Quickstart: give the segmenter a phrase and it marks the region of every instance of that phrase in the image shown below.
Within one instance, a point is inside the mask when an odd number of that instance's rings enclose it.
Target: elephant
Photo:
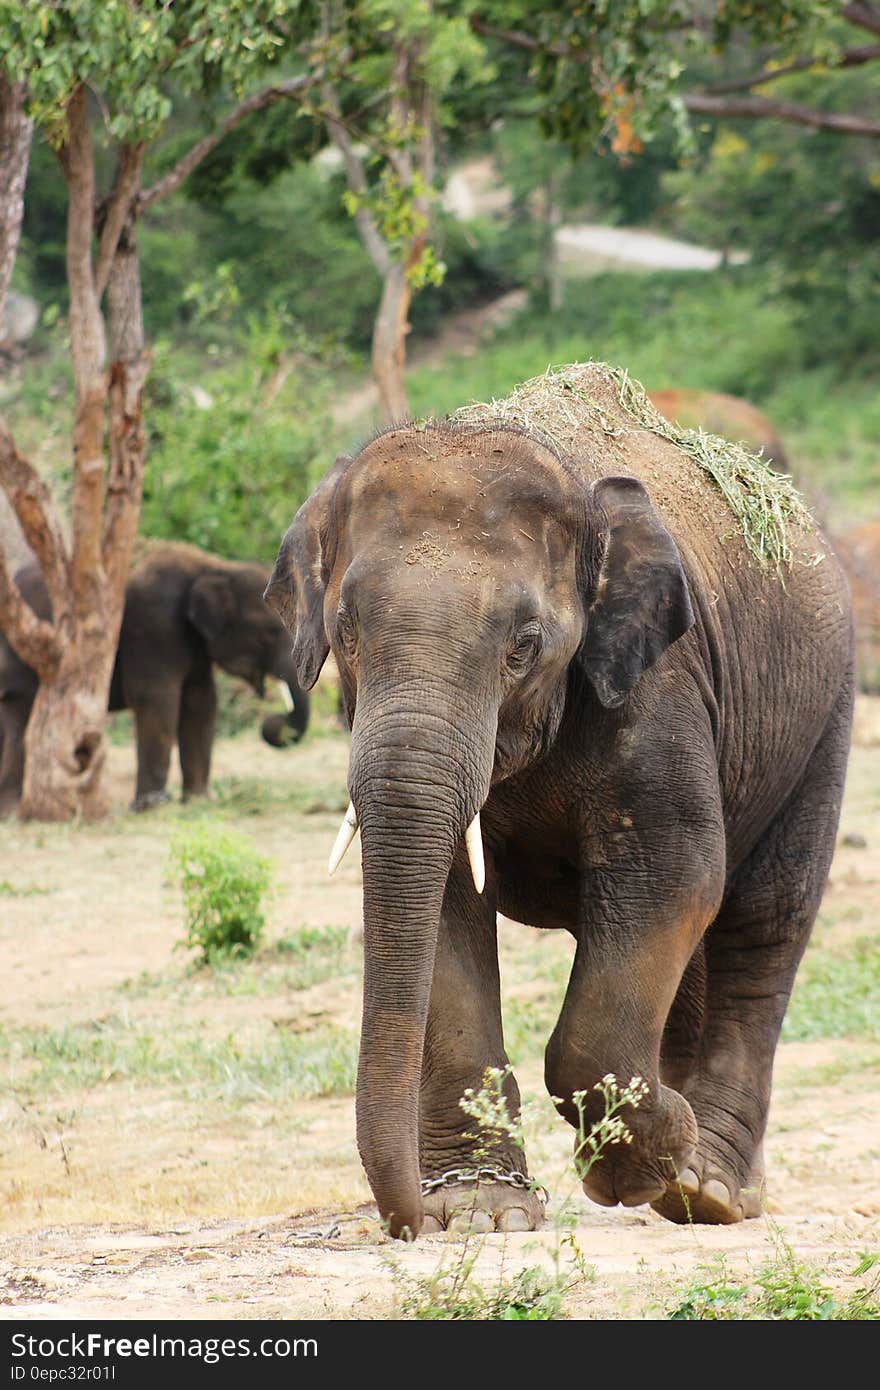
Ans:
[[[137,780],[132,809],[141,811],[168,799],[166,787],[173,744],[178,743],[184,798],[207,794],[217,701],[213,665],[245,680],[262,697],[267,674],[288,686],[290,710],[283,715],[268,715],[262,729],[267,742],[279,746],[300,740],[308,725],[310,700],[297,682],[291,658],[291,643],[284,627],[261,598],[270,572],[261,565],[227,561],[180,542],[146,541],[139,544],[126,589],[124,608],[108,703],[111,711],[128,708],[134,712],[137,747]],[[38,684],[36,674],[20,660],[0,633],[0,814],[12,814],[20,799],[24,767],[24,735]],[[38,564],[30,562],[15,575],[25,599],[40,617],[51,617],[45,582]]]
[[[728,394],[702,390],[678,388],[648,392],[649,400],[662,415],[687,427],[703,429],[734,441],[743,441],[749,449],[760,452],[779,469],[787,469],[786,452],[782,441],[770,419],[749,402]]]
[[[574,365],[522,386],[505,402],[460,410],[442,422],[394,425],[333,466],[296,514],[283,539],[265,598],[291,629],[299,683],[310,689],[332,648],[350,721],[349,808],[331,857],[331,869],[359,829],[363,870],[364,986],[356,1103],[357,1146],[382,1218],[396,1238],[442,1229],[475,1207],[484,1229],[534,1229],[543,1215],[517,1135],[474,1133],[458,1101],[497,1067],[511,1117],[519,1114],[519,1091],[505,1052],[499,990],[498,917],[571,933],[577,946],[564,1004],[545,1051],[545,1082],[562,1116],[577,1128],[602,1117],[602,1078],[639,1079],[646,1095],[624,1116],[633,1142],[610,1147],[582,1180],[589,1197],[603,1206],[649,1204],[670,1221],[730,1223],[758,1214],[764,1180],[762,1152],[777,1035],[828,874],[841,802],[853,706],[852,633],[846,585],[838,565],[790,483],[751,460],[785,522],[768,557],[693,450],[677,442],[626,375],[598,364]]]
[[[863,693],[880,694],[880,516],[852,528],[835,534],[835,547],[849,579],[854,614],[857,682]]]

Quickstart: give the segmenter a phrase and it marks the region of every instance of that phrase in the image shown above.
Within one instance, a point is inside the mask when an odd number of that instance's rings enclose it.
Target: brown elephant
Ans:
[[[839,533],[835,537],[836,548],[849,578],[854,616],[856,651],[856,666],[859,688],[868,693],[880,693],[880,517]]]
[[[742,441],[749,449],[763,453],[764,457],[782,471],[787,467],[786,453],[781,438],[769,418],[747,401],[724,393],[695,389],[677,388],[648,392],[649,399],[657,410],[668,419],[688,428],[698,428],[734,441]]]
[[[266,596],[291,627],[300,683],[310,688],[332,648],[351,721],[350,808],[332,856],[335,862],[358,826],[362,835],[365,975],[357,1102],[358,1146],[381,1213],[395,1236],[440,1227],[474,1201],[499,1230],[537,1225],[542,1205],[522,1184],[527,1159],[514,1138],[491,1136],[490,1177],[458,1100],[491,1067],[505,1069],[495,912],[538,927],[568,930],[576,940],[575,959],[562,1012],[546,1049],[546,1085],[566,1120],[578,1124],[576,1093],[586,1092],[588,1124],[603,1112],[595,1086],[607,1074],[648,1083],[646,1100],[625,1117],[633,1142],[611,1148],[585,1179],[586,1192],[601,1205],[650,1203],[672,1221],[733,1222],[758,1213],[773,1058],[784,1011],[828,874],[843,788],[853,702],[852,635],[846,588],[838,565],[789,484],[735,450],[729,476],[748,502],[748,475],[770,489],[785,526],[773,547],[745,521],[743,530],[698,455],[663,438],[664,425],[625,376],[591,363],[530,382],[505,403],[467,409],[441,424],[394,426],[336,464],[292,520]],[[512,1113],[519,1111],[518,1087],[508,1071],[504,1089]]]
[[[262,599],[269,571],[260,565],[231,562],[178,542],[140,541],[128,583],[108,708],[134,711],[137,745],[137,778],[133,810],[143,810],[168,799],[166,789],[172,750],[178,744],[184,798],[207,793],[217,704],[213,665],[246,680],[261,696],[267,674],[288,685],[290,712],[264,720],[263,737],[276,746],[299,740],[308,725],[309,697],[296,682],[288,634]],[[37,675],[23,663],[0,632],[0,814],[11,814],[20,800],[24,767],[24,736],[37,688]],[[50,617],[48,596],[40,567],[32,561],[15,576],[25,598],[40,617]]]

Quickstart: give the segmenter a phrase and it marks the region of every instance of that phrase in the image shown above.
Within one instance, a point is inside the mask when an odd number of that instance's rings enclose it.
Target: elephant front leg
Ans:
[[[494,899],[488,888],[481,898],[474,891],[466,864],[456,861],[447,889],[436,954],[423,1059],[420,1098],[420,1156],[425,1212],[424,1233],[445,1229],[510,1230],[536,1229],[542,1221],[543,1205],[528,1181],[525,1154],[516,1131],[521,1107],[518,1086],[510,1070],[503,1040]],[[511,1124],[482,1128],[459,1104],[466,1090],[481,1091],[488,1067],[502,1072],[501,1089]]]
[[[697,1144],[697,1127],[692,1108],[679,1092],[660,1082],[661,1046],[667,1017],[695,946],[715,912],[721,888],[704,882],[684,897],[680,890],[665,892],[656,881],[641,892],[636,885],[622,881],[590,895],[563,1009],[545,1054],[545,1081],[562,1115],[579,1131],[575,1143],[576,1163],[586,1194],[599,1204],[634,1206],[657,1200],[687,1164]],[[630,1138],[607,1144],[596,1161],[587,1136],[603,1137],[602,1121],[615,1094],[606,1082],[612,1076],[619,1092],[637,1077],[647,1086],[637,1106],[627,1105],[618,1112]],[[640,926],[631,925],[634,911]]]
[[[216,686],[212,671],[210,666],[190,677],[184,684],[181,697],[178,740],[184,800],[197,796],[205,796],[208,792],[212,748],[215,731],[217,703]]]

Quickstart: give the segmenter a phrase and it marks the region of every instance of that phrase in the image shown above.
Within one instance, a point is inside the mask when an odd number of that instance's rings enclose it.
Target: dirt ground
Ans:
[[[128,814],[134,759],[130,744],[111,748],[112,817],[98,826],[51,827],[5,823],[0,829],[0,939],[5,987],[0,1005],[0,1318],[387,1318],[439,1270],[462,1256],[462,1238],[430,1236],[407,1248],[387,1242],[380,1232],[356,1150],[352,1087],[360,1003],[360,947],[347,936],[361,914],[357,850],[330,881],[325,860],[345,801],[346,739],[324,724],[297,749],[277,753],[249,733],[217,743],[214,800],[209,808],[166,807],[145,817]],[[874,995],[846,1012],[842,991],[860,985],[846,952],[877,948],[880,935],[880,700],[861,700],[840,839],[822,912],[792,1006],[791,1029],[780,1047],[768,1139],[768,1214],[729,1228],[674,1227],[646,1209],[603,1211],[579,1195],[571,1166],[571,1135],[543,1093],[541,1051],[560,1003],[571,952],[567,939],[503,922],[501,934],[507,1040],[527,1104],[531,1168],[552,1194],[543,1231],[471,1238],[467,1253],[480,1250],[472,1279],[487,1289],[524,1267],[572,1257],[555,1216],[569,1201],[576,1245],[594,1276],[573,1280],[565,1310],[576,1318],[668,1317],[689,1281],[705,1279],[719,1257],[746,1284],[786,1248],[843,1295],[854,1287],[853,1271],[863,1252],[880,1253],[880,1002]],[[277,865],[265,946],[253,961],[213,971],[195,968],[190,953],[175,948],[183,933],[179,893],[168,872],[170,843],[198,823],[246,833]]]

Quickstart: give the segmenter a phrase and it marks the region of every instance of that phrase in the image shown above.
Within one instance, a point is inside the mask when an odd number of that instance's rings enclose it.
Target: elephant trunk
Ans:
[[[281,684],[286,713],[267,716],[263,721],[261,731],[263,739],[272,746],[284,748],[301,739],[308,725],[310,710],[310,696],[299,685],[289,648],[289,641],[285,641],[273,664],[271,673]]]
[[[492,749],[475,751],[466,737],[435,713],[402,709],[396,700],[394,710],[380,717],[366,717],[363,701],[358,706],[352,746],[350,785],[361,831],[364,893],[364,1002],[357,1090],[357,1135],[362,1161],[382,1215],[394,1236],[417,1236],[423,1221],[419,1160],[419,1093],[423,1052],[437,940],[446,884],[454,856],[487,791]]]

